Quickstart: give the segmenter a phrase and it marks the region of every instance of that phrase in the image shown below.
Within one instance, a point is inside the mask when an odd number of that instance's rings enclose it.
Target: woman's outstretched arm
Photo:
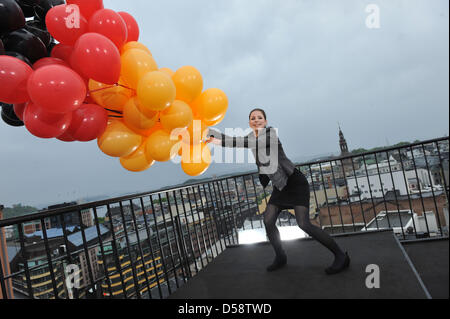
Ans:
[[[268,127],[259,131],[257,141],[254,137],[252,133],[246,136],[242,137],[232,137],[224,134],[214,129],[210,128],[209,131],[207,143],[212,143],[223,147],[242,148],[252,148],[254,147],[259,148],[260,151],[264,151],[268,150],[266,149],[277,150],[279,142],[279,139],[276,130],[272,127]],[[248,138],[251,136],[253,138]]]
[[[224,134],[214,129],[210,128],[208,136],[209,138],[206,142],[211,142],[215,144],[220,145],[223,147],[242,148],[248,148],[249,146],[248,140],[248,136],[242,137],[232,137]]]

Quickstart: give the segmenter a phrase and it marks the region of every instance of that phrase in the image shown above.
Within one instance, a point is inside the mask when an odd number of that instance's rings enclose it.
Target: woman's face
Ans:
[[[263,113],[260,111],[253,111],[250,116],[249,124],[252,129],[255,129],[262,128],[266,127],[267,123],[266,119],[264,117]]]

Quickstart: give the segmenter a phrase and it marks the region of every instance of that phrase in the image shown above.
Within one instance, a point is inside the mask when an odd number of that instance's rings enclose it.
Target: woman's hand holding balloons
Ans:
[[[213,137],[208,137],[210,138],[206,139],[205,143],[207,144],[211,143],[217,145],[222,145],[222,141],[218,139]]]

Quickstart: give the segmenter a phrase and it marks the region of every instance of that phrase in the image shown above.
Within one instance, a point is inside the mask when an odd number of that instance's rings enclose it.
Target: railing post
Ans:
[[[182,203],[183,211],[185,220],[186,228],[188,234],[189,242],[189,248],[191,249],[192,257],[192,258],[194,262],[194,266],[196,274],[198,273],[197,260],[196,256],[195,255],[195,249],[193,241],[193,232],[191,235],[189,219],[187,215],[184,199],[182,190],[179,190],[180,195]],[[189,255],[188,256],[189,269],[190,271],[189,273],[192,278],[192,273],[190,264]],[[195,228],[194,231],[195,233]]]
[[[226,180],[226,182],[227,190],[229,195],[231,214],[231,220],[233,228],[231,234],[233,241],[234,244],[238,238],[238,232],[236,222],[236,216],[233,203],[233,200],[230,193],[230,189],[228,181],[228,177]],[[267,205],[267,200],[266,203]]]
[[[178,239],[180,248],[180,259],[181,263],[185,269],[185,274],[188,278],[192,278],[192,275],[190,271],[189,262],[186,251],[184,237],[180,220],[179,215],[175,216],[175,228],[178,235]]]

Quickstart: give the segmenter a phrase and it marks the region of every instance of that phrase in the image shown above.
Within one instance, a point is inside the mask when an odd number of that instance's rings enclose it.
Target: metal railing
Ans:
[[[250,229],[263,228],[263,213],[271,192],[270,184],[265,190],[260,184],[257,171],[235,175],[155,191],[55,209],[0,221],[0,244],[8,254],[0,259],[0,285],[3,298],[12,298],[10,291],[25,298],[165,298],[195,275],[230,245],[239,244],[239,234]],[[310,184],[310,216],[312,222],[333,234],[348,233],[384,229],[392,229],[403,241],[421,238],[448,237],[448,156],[449,138],[445,137],[366,153],[344,156],[300,164],[298,168],[307,178]],[[278,221],[278,226],[297,225],[292,211],[283,211]]]

